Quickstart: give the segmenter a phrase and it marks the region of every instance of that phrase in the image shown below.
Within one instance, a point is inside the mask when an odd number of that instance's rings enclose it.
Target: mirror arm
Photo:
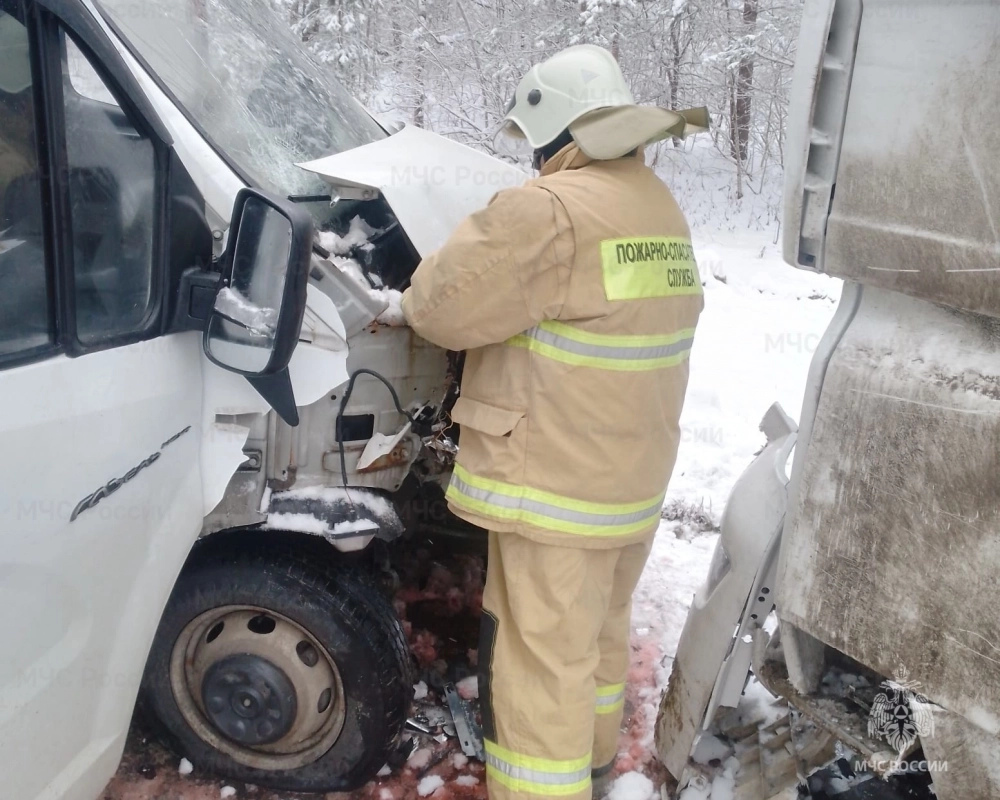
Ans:
[[[289,370],[285,368],[273,374],[260,376],[246,376],[247,380],[253,387],[288,425],[294,427],[299,424],[299,417]]]
[[[181,275],[173,317],[166,332],[171,333],[192,330],[203,330],[207,319],[212,312],[222,276],[219,272],[192,267],[185,270]]]

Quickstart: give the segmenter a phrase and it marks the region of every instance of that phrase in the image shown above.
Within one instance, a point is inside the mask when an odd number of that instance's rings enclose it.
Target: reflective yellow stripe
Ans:
[[[606,296],[609,301],[702,294],[702,287],[690,240],[682,237],[630,237],[601,241],[601,256]]]
[[[622,347],[654,347],[674,344],[684,339],[693,337],[695,328],[684,329],[668,334],[642,335],[618,335],[602,334],[584,330],[561,321],[551,320],[540,323],[539,327],[573,340],[583,343],[603,346]]]
[[[665,335],[611,335],[588,332],[559,321],[546,321],[507,341],[508,345],[526,348],[548,358],[573,365],[621,371],[646,371],[675,366],[688,358],[693,343],[694,329],[684,329]]]
[[[625,683],[611,685],[597,688],[597,701],[595,710],[597,714],[610,714],[624,707]]]
[[[547,796],[568,796],[587,790],[591,781],[591,755],[569,760],[554,760],[528,756],[510,751],[487,739],[484,743],[486,754],[487,775],[511,790]]]
[[[658,522],[662,506],[663,494],[636,503],[612,504],[588,502],[522,486],[495,481],[474,475],[456,464],[446,496],[448,500],[469,511],[491,518],[529,523],[538,527],[558,532],[596,536],[624,536],[651,528]]]

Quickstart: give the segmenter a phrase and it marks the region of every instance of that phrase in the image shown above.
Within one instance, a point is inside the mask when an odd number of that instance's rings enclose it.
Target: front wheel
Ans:
[[[317,559],[267,547],[243,552],[219,552],[194,560],[179,578],[163,616],[148,661],[140,695],[141,707],[158,722],[170,744],[202,770],[274,789],[315,792],[354,790],[372,777],[399,747],[412,685],[406,641],[390,602],[378,589],[372,576],[361,568],[317,566]]]

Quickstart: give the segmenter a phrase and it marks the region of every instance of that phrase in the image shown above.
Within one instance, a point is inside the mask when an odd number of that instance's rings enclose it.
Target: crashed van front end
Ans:
[[[441,245],[463,217],[484,206],[495,191],[520,184],[527,176],[516,168],[421,129],[408,127],[385,139],[301,166],[322,177],[329,187],[329,212],[317,240],[299,349],[336,354],[338,375],[321,398],[299,409],[299,424],[293,428],[274,413],[245,420],[249,431],[242,463],[220,503],[206,518],[206,532],[249,526],[322,536],[340,551],[362,550],[376,538],[391,540],[413,525],[452,522],[441,496],[458,446],[447,414],[457,395],[462,359],[420,338],[405,322],[400,309],[400,297],[421,258]]]

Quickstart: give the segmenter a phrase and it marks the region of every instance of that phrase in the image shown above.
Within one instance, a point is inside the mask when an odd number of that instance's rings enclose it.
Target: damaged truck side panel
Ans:
[[[1000,436],[997,265],[1000,254],[1000,175],[984,166],[1000,159],[996,105],[982,88],[997,83],[1000,7],[991,2],[901,4],[875,1],[863,5],[833,198],[829,207],[820,269],[862,285],[860,305],[825,374],[808,444],[797,456],[795,489],[783,539],[779,600],[782,620],[886,676],[905,669],[933,701],[973,722],[989,737],[999,733],[1000,620],[988,600],[997,589],[996,445]],[[803,669],[789,669],[800,691],[816,690],[816,646]]]
[[[828,369],[797,500],[784,531],[779,600],[780,618],[884,675],[897,676],[902,669],[934,702],[971,720],[988,736],[1000,734],[1000,620],[994,603],[1000,584],[1000,513],[996,503],[1000,453],[1000,322],[877,289],[866,289],[857,315]]]
[[[777,632],[754,631],[753,668],[761,682],[807,718],[848,745],[871,774],[885,777],[897,761],[922,749],[925,760],[948,768],[927,775],[939,800],[1000,796],[1000,617],[996,602],[1000,579],[1000,518],[997,501],[1000,478],[1000,215],[1000,120],[992,89],[999,79],[1000,5],[987,1],[898,3],[890,0],[806,0],[790,109],[785,185],[784,256],[791,265],[845,279],[841,304],[810,367],[787,500],[776,581]],[[689,710],[712,679],[682,670],[665,695],[657,730],[658,750],[674,776],[683,779],[693,724],[711,725]],[[876,721],[877,690],[899,686],[912,715],[926,714],[896,751]],[[693,663],[701,638],[685,627],[674,668]],[[867,693],[830,691],[824,679],[847,672]],[[745,523],[763,541],[771,536],[770,517]],[[800,765],[793,786],[830,758]],[[731,603],[727,633],[742,619],[741,603]]]

